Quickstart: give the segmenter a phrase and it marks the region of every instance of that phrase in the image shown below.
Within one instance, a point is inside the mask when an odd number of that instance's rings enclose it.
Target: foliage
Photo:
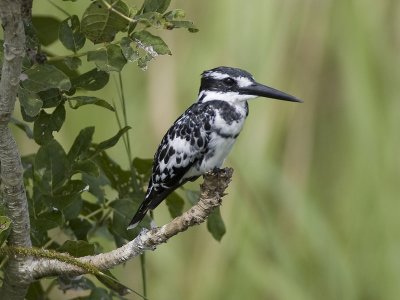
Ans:
[[[55,138],[55,133],[62,131],[67,115],[85,105],[97,105],[114,113],[116,108],[106,100],[88,95],[87,92],[100,90],[108,84],[110,72],[120,72],[128,62],[135,63],[145,71],[149,62],[159,55],[171,55],[171,51],[161,37],[150,32],[156,29],[186,28],[191,32],[198,31],[192,22],[185,20],[184,11],[176,9],[168,11],[170,0],[145,0],[140,8],[128,5],[124,0],[96,0],[89,3],[80,16],[72,15],[61,21],[51,16],[32,17],[36,31],[27,40],[38,52],[35,56],[26,56],[18,92],[18,96],[23,121],[13,119],[13,123],[38,145],[38,152],[22,157],[31,224],[32,246],[66,252],[75,257],[94,254],[102,251],[102,245],[91,241],[92,236],[100,234],[113,237],[116,246],[120,246],[137,235],[140,228],[127,232],[126,228],[133,214],[143,198],[151,167],[151,160],[133,159],[129,170],[124,170],[105,151],[114,146],[122,139],[129,145],[129,139],[125,134],[130,128],[126,123],[126,117],[124,113],[124,124],[119,123],[120,129],[115,135],[98,143],[94,142],[95,128],[90,126],[82,129],[68,150]],[[63,291],[71,289],[93,290],[86,299],[110,299],[128,290],[109,273],[96,278],[112,291],[107,291],[85,277],[70,279],[63,278],[55,279],[50,286],[58,285]],[[185,201],[175,192],[167,201],[172,218],[182,213]],[[58,41],[72,54],[65,56],[57,56],[41,50],[43,46]],[[10,224],[9,218],[0,216],[0,246],[6,239]],[[36,281],[30,289],[26,299],[36,299],[44,293],[42,285]],[[209,228],[218,230],[217,239],[221,238],[221,219]],[[89,71],[82,70],[82,62],[85,58],[92,66]],[[127,146],[127,156],[131,155],[131,149]],[[144,225],[148,225],[149,220],[145,220]]]

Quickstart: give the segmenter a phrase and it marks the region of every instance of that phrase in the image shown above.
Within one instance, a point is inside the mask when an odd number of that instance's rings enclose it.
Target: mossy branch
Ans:
[[[31,257],[45,259],[55,260],[81,268],[85,273],[89,273],[95,275],[100,275],[103,273],[92,264],[80,261],[78,258],[74,257],[67,253],[58,252],[54,250],[50,250],[39,248],[31,247],[31,248],[11,246],[3,246],[0,250],[0,256],[5,255],[10,256],[14,256],[16,255],[26,257]]]
[[[26,272],[29,272],[34,279],[38,279],[49,276],[66,275],[73,276],[87,273],[98,274],[99,270],[106,270],[123,263],[141,254],[147,250],[155,250],[157,246],[168,241],[173,236],[188,229],[189,227],[197,225],[204,222],[214,209],[220,206],[224,195],[233,174],[233,169],[227,168],[205,174],[203,184],[201,185],[200,198],[197,204],[164,226],[148,230],[144,230],[133,240],[121,247],[109,252],[95,255],[76,258],[63,254],[51,252],[47,250],[34,251],[35,257],[30,265],[26,265]],[[29,256],[30,249],[18,249]]]

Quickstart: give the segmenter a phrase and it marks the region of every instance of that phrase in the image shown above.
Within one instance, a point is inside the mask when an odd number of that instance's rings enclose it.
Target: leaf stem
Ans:
[[[57,283],[56,279],[55,281],[54,279],[49,285],[44,292],[44,296],[46,300],[46,296],[48,296],[53,288],[54,288]]]
[[[125,135],[124,141],[125,147],[129,161],[129,165],[131,172],[133,186],[135,191],[138,191],[140,188],[137,181],[137,176],[136,171],[133,165],[132,161],[131,147],[129,135]],[[117,88],[121,105],[124,124],[126,127],[128,122],[127,116],[126,101],[123,83],[121,72],[118,72],[118,83]],[[146,274],[145,257],[144,253],[140,257],[141,271],[142,277],[143,291],[143,295],[146,299],[147,295],[147,285]],[[121,128],[121,120],[116,109],[115,112],[117,119],[118,124]]]
[[[147,288],[146,271],[146,256],[144,252],[142,255],[140,255],[141,272],[142,276],[142,281],[143,295],[146,299],[147,297]]]
[[[104,211],[105,207],[102,207],[98,209],[85,216],[85,218],[89,219],[99,213],[103,211]]]
[[[49,241],[46,242],[42,247],[43,249],[47,249],[54,241],[54,238],[50,238]]]
[[[133,23],[137,23],[138,21],[131,18],[125,15],[119,11],[114,8],[114,5],[118,3],[120,1],[118,0],[116,1],[110,5],[107,1],[103,0],[102,0],[103,4],[111,11],[115,13],[129,22],[135,24]]]
[[[130,138],[128,134],[127,135],[123,137],[125,147],[129,162],[129,167],[131,171],[132,181],[133,186],[135,191],[137,191],[140,189],[139,185],[137,181],[137,176],[136,171],[132,164],[133,161],[131,147]],[[123,83],[122,76],[120,72],[118,74],[118,83],[116,83],[119,98],[123,116],[123,122],[125,127],[128,126],[128,122],[126,105],[126,101]],[[117,111],[118,110],[115,111],[116,115],[118,124],[120,128],[122,127],[121,120]],[[114,105],[115,107],[115,102]]]
[[[70,58],[77,57],[75,58],[81,57],[87,55],[89,51],[85,51],[87,52],[76,53],[71,55],[55,56],[49,57],[47,61],[50,62],[58,61],[63,60],[66,58]]]

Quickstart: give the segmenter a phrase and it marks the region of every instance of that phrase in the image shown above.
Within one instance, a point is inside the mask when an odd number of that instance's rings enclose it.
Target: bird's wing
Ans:
[[[184,114],[179,117],[165,135],[154,157],[153,170],[151,180],[146,198],[150,198],[148,208],[153,209],[174,190],[192,178],[185,176],[191,167],[200,160],[202,159],[208,142],[207,135],[209,121],[212,116],[213,112],[207,105],[195,103]]]
[[[170,193],[187,181],[197,178],[200,174],[188,174],[188,172],[194,164],[202,160],[207,148],[208,140],[208,134],[211,128],[210,123],[211,118],[215,117],[215,112],[209,104],[195,103],[190,107],[175,121],[173,125],[167,132],[163,138],[154,157],[152,173],[145,198],[132,219],[128,227],[130,229],[135,227],[144,217],[149,209],[153,209],[159,205]]]

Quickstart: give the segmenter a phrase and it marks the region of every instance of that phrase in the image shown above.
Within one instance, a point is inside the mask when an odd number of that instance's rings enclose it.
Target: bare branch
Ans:
[[[155,250],[158,245],[166,242],[175,235],[188,229],[189,227],[203,223],[213,210],[220,205],[226,188],[227,188],[233,173],[233,169],[227,168],[204,175],[204,182],[201,186],[201,192],[199,202],[190,209],[164,226],[146,231],[144,231],[133,240],[121,247],[112,251],[106,253],[78,258],[77,260],[84,263],[88,263],[101,270],[109,269],[115,266],[123,263],[141,254],[146,250]],[[37,259],[27,266],[27,272],[32,274],[35,280],[48,276],[63,275],[76,275],[83,274],[87,272],[79,267],[56,260],[50,259]]]
[[[23,183],[23,170],[18,149],[15,141],[8,126],[15,103],[21,70],[22,62],[25,52],[25,38],[23,22],[21,11],[21,1],[13,0],[2,0],[0,3],[0,15],[4,31],[4,55],[0,86],[0,151],[1,173],[1,183],[2,201],[6,209],[6,213],[12,221],[12,227],[8,242],[10,246],[31,247],[29,218],[25,190]],[[29,264],[29,259],[25,257],[16,256],[10,258],[5,275],[4,282],[0,294],[0,299],[23,299],[26,293],[29,284],[31,280],[30,274],[21,271],[25,264]]]

